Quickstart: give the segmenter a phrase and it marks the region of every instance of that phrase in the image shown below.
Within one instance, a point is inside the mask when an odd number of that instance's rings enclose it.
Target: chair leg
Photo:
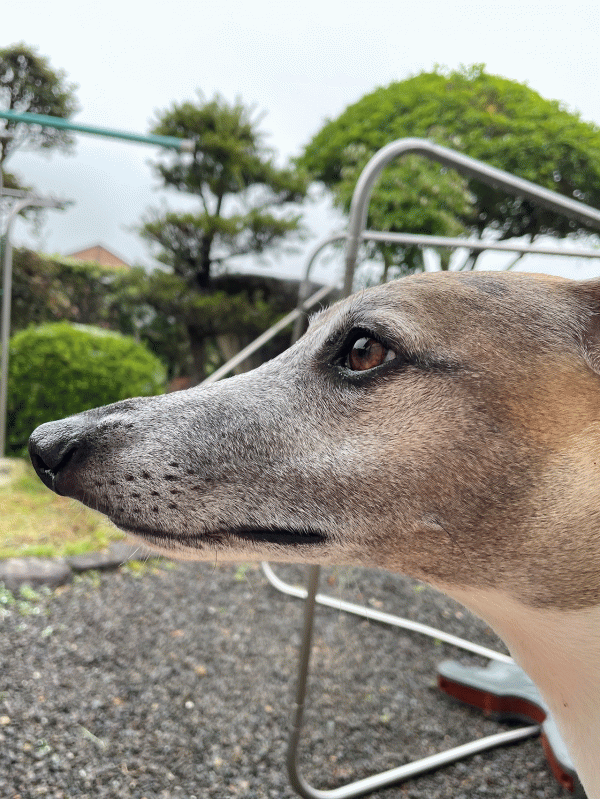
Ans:
[[[419,633],[488,659],[502,663],[513,664],[513,659],[504,654],[430,626],[371,608],[343,600],[326,594],[316,593],[315,603],[341,611],[346,612],[391,626]],[[269,563],[264,562],[261,564],[263,572],[271,584],[278,590],[287,595],[302,599],[306,599],[308,595],[307,589],[289,584],[278,577]]]
[[[519,741],[539,734],[540,728],[538,724],[489,736],[387,771],[329,790],[320,790],[310,785],[299,772],[298,759],[299,744],[303,726],[303,720],[309,673],[315,610],[320,572],[320,566],[309,567],[302,638],[300,650],[298,678],[292,728],[287,757],[288,772],[293,789],[304,799],[346,799],[363,796],[374,791],[408,779],[477,753],[499,746]]]

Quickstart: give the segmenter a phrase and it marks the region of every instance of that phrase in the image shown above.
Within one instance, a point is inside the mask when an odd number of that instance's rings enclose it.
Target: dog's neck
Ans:
[[[600,606],[578,611],[560,611],[528,607],[500,591],[473,591],[445,587],[444,590],[485,620],[506,642],[514,659],[536,683],[552,712],[590,799],[600,799],[600,768],[598,764],[598,742],[600,738]]]

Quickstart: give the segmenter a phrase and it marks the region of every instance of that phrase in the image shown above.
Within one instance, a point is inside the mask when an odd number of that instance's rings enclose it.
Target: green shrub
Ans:
[[[142,345],[131,338],[99,328],[60,322],[29,328],[14,335],[10,344],[7,432],[7,450],[20,454],[26,446],[29,435],[39,424],[133,396],[153,395],[162,392],[165,384],[165,370],[160,361]]]

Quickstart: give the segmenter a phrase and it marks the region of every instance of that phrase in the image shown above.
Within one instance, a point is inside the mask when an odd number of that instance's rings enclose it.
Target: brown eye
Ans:
[[[396,356],[395,351],[390,348],[385,347],[382,343],[373,338],[364,336],[357,339],[354,343],[347,357],[347,366],[354,371],[365,371],[379,366],[388,361],[393,360]]]

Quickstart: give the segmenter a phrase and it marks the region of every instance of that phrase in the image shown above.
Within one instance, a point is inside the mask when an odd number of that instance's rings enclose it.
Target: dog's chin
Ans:
[[[270,547],[279,546],[292,548],[321,546],[326,543],[327,537],[322,531],[309,528],[295,529],[272,527],[255,527],[249,526],[226,528],[194,534],[186,533],[173,533],[148,527],[115,522],[120,529],[137,539],[143,541],[154,549],[176,554],[178,550],[209,550],[214,552],[215,547],[235,550],[238,545],[240,549],[247,550],[249,545]]]

